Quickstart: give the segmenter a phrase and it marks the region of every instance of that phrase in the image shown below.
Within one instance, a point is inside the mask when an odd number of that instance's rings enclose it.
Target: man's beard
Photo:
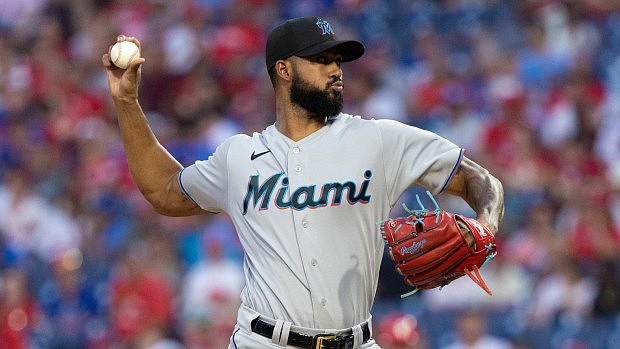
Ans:
[[[322,90],[314,87],[306,81],[298,77],[298,74],[295,74],[292,81],[290,97],[291,102],[305,109],[310,113],[312,117],[321,118],[338,115],[343,110],[343,93],[330,93],[331,89],[330,87],[333,82],[326,85],[326,89]]]

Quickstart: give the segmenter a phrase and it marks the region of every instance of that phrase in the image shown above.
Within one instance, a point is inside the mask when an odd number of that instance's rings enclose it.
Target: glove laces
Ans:
[[[408,213],[413,216],[415,216],[414,221],[420,223],[424,226],[423,218],[430,210],[425,208],[425,207],[421,201],[419,196],[420,195],[416,194],[416,200],[421,209],[412,210],[407,207],[405,203],[402,204],[403,209]],[[438,223],[441,211],[441,209],[431,193],[427,189],[426,193],[435,205],[435,209],[433,211],[436,217],[436,223]],[[407,222],[407,224],[416,224],[411,222]]]
[[[492,292],[486,284],[480,273],[479,268],[475,265],[474,264],[471,270],[465,269],[464,271],[470,278],[473,281],[492,297]],[[489,260],[488,255],[486,260],[485,263]]]
[[[420,208],[416,210],[412,210],[407,207],[405,203],[402,204],[403,209],[412,216],[413,216],[413,220],[405,223],[410,225],[421,224],[424,228],[424,217],[427,213],[431,211],[424,206],[418,194],[416,194],[416,200]],[[435,222],[437,224],[440,217],[441,209],[437,202],[431,193],[427,189],[426,193],[433,203],[436,208],[432,211],[436,217]],[[401,299],[408,297],[414,294],[419,291],[419,287],[415,287],[412,291],[405,293],[400,296]],[[398,231],[402,225],[401,225],[395,230]]]

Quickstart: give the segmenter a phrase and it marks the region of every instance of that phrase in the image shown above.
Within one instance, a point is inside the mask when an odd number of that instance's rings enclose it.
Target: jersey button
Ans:
[[[295,171],[300,172],[302,169],[303,168],[299,165],[298,165],[295,167]]]
[[[297,147],[293,147],[292,151],[294,152],[292,153],[298,154],[300,152],[300,148],[296,146]]]
[[[312,259],[311,261],[311,265],[315,267],[318,265],[318,261],[316,259]]]
[[[307,221],[303,221],[302,223],[302,227],[305,228],[307,228],[309,224],[308,223]]]
[[[327,303],[327,300],[324,298],[323,297],[320,301],[321,306],[325,307]]]

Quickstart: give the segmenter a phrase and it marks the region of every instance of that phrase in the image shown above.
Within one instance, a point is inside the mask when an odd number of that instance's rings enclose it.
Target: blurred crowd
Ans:
[[[440,290],[420,292],[401,300],[399,295],[409,291],[388,262],[383,265],[374,313],[375,337],[386,349],[475,348],[591,348],[612,349],[620,342],[620,6],[617,1],[593,0],[291,0],[0,0],[0,348],[5,349],[135,349],[226,348],[243,286],[242,251],[227,217],[216,215],[170,219],[156,214],[135,188],[127,168],[100,58],[120,33],[139,38],[146,61],[142,70],[141,103],[158,138],[184,166],[208,157],[222,140],[233,134],[255,132],[274,122],[273,91],[264,67],[263,44],[270,29],[287,18],[316,14],[328,20],[340,38],[356,38],[366,44],[366,56],[344,66],[345,112],[369,118],[392,118],[433,131],[467,149],[467,154],[501,179],[505,187],[506,215],[498,236],[499,256],[481,271],[494,294],[491,298],[465,277]],[[441,208],[472,215],[463,202],[440,195]],[[402,199],[412,203],[417,187]]]

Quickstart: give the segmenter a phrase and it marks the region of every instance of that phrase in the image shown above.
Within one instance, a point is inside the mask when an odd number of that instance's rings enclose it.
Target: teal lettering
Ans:
[[[286,202],[285,197],[288,191],[288,186],[289,182],[287,177],[282,178],[282,186],[278,191],[278,193],[276,199],[276,206],[279,208],[287,208],[291,206],[291,201]]]
[[[243,203],[243,214],[246,214],[250,206],[264,210],[268,209],[271,198],[278,182],[281,178],[281,185],[277,190],[276,196],[274,200],[277,207],[281,209],[292,208],[296,210],[302,210],[308,208],[315,208],[327,206],[329,201],[331,206],[337,206],[341,204],[346,190],[346,198],[349,204],[353,205],[359,202],[364,204],[370,202],[372,196],[368,194],[372,172],[368,170],[363,173],[365,178],[362,182],[358,193],[356,182],[348,181],[343,183],[333,182],[324,184],[321,188],[321,194],[315,199],[316,189],[316,185],[304,186],[299,187],[293,191],[289,198],[290,189],[288,177],[282,177],[283,172],[274,174],[261,184],[259,184],[259,175],[252,175],[249,180],[247,190]]]
[[[243,214],[246,215],[250,201],[253,197],[253,207],[256,207],[260,199],[263,198],[259,209],[263,210],[268,209],[268,205],[273,191],[278,180],[283,173],[282,172],[274,174],[261,185],[258,184],[259,179],[259,175],[254,175],[250,177],[246,194],[243,204]]]

